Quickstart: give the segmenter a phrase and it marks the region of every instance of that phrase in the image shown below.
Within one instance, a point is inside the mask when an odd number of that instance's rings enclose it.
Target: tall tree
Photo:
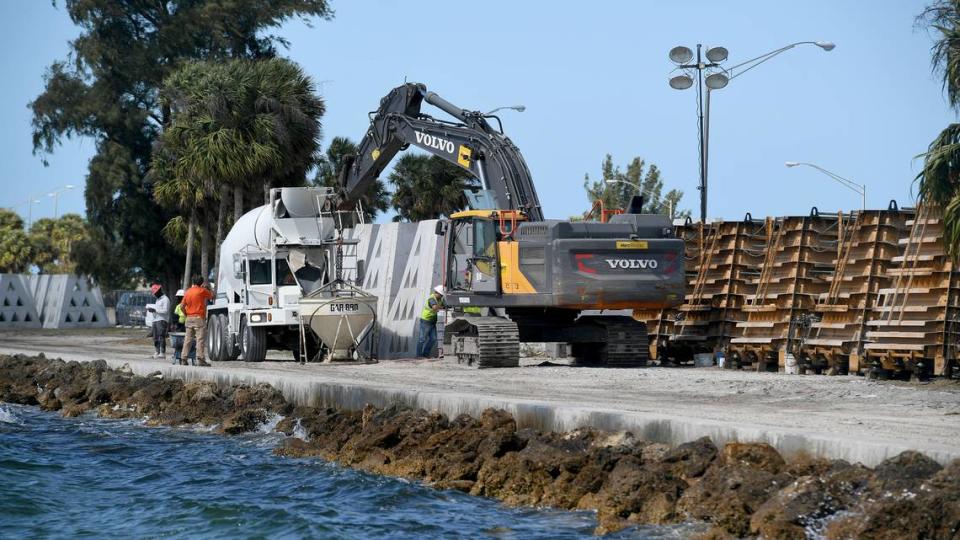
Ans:
[[[479,189],[479,183],[469,172],[439,157],[416,154],[406,154],[399,159],[388,178],[394,187],[391,203],[397,214],[394,221],[418,221],[448,216],[457,211],[467,208],[467,201],[464,191]]]
[[[339,189],[339,180],[346,158],[356,154],[357,150],[356,143],[345,137],[338,137],[332,139],[327,149],[317,160],[317,171],[313,181],[313,185]],[[381,180],[377,179],[360,199],[363,209],[364,217],[367,222],[372,222],[378,214],[386,211],[390,206],[390,194]]]
[[[206,275],[211,244],[218,245],[222,239],[226,223],[228,201],[235,201],[232,191],[262,191],[262,185],[279,186],[302,185],[307,171],[314,164],[320,130],[320,119],[325,110],[323,102],[315,93],[313,82],[290,60],[273,58],[268,60],[235,60],[224,63],[189,63],[169,77],[163,88],[161,102],[171,110],[171,119],[155,146],[153,165],[148,177],[156,186],[157,200],[173,209],[183,218],[188,218],[200,238],[201,272]],[[210,229],[216,229],[215,239]]]
[[[89,165],[85,194],[88,218],[96,231],[89,242],[103,243],[86,253],[111,253],[110,257],[92,266],[99,280],[125,274],[131,269],[139,276],[175,276],[179,258],[167,246],[157,227],[173,217],[154,201],[152,186],[144,179],[151,163],[151,149],[162,127],[170,122],[170,110],[158,100],[162,81],[188,59],[268,58],[276,55],[278,47],[287,46],[285,39],[266,32],[292,18],[331,18],[333,13],[326,0],[174,0],[147,2],[140,0],[65,0],[64,4],[73,22],[81,28],[81,35],[71,43],[69,60],[54,62],[45,75],[45,90],[32,102],[34,151],[46,160],[63,138],[88,137],[95,140],[96,152]]]
[[[584,176],[584,188],[591,206],[598,200],[603,201],[604,208],[608,210],[628,208],[633,196],[638,194],[643,195],[644,201],[642,212],[668,214],[672,211],[672,216],[682,218],[690,215],[689,210],[679,210],[679,204],[684,192],[672,188],[663,196],[662,191],[664,186],[659,168],[653,164],[646,168],[646,162],[638,157],[633,158],[624,172],[614,164],[611,154],[607,154],[601,165],[601,174],[599,180],[591,180],[589,173]]]
[[[948,252],[955,258],[960,256],[960,122],[950,124],[937,136],[923,155],[925,165],[917,177],[921,202],[942,207],[945,232],[944,244]],[[928,6],[917,19],[917,25],[927,27],[934,37],[932,49],[932,71],[942,79],[942,86],[949,104],[956,112],[960,112],[960,0],[941,0]]]

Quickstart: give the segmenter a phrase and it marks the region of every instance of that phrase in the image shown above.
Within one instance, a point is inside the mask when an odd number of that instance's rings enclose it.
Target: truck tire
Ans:
[[[221,360],[226,361],[236,361],[240,354],[239,345],[234,338],[230,331],[228,315],[222,313],[217,315],[219,322],[219,327],[221,339]]]
[[[241,320],[241,347],[244,361],[251,362],[260,362],[265,360],[266,352],[266,333],[265,328],[261,327],[248,326],[245,319]]]
[[[220,328],[220,320],[216,314],[211,314],[208,318],[206,332],[207,339],[206,340],[206,357],[214,362],[218,362],[222,360],[221,354],[222,348],[222,334]]]

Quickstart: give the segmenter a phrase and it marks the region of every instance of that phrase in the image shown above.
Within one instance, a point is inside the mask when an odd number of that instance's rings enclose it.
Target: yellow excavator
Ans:
[[[352,207],[399,151],[413,145],[465,169],[479,181],[479,189],[466,193],[470,208],[438,222],[436,233],[444,237],[442,255],[447,306],[454,310],[444,329],[444,341],[460,361],[480,367],[517,367],[520,342],[569,342],[576,363],[614,367],[646,366],[649,354],[646,324],[631,317],[633,309],[661,309],[682,304],[685,284],[682,240],[675,238],[672,224],[666,215],[639,213],[644,201],[636,196],[625,213],[615,215],[606,223],[545,220],[529,170],[519,150],[503,132],[501,120],[493,115],[461,109],[417,83],[406,83],[385,96],[355,154],[347,159],[339,180],[341,207]],[[454,120],[437,119],[421,111],[423,101],[450,115]]]

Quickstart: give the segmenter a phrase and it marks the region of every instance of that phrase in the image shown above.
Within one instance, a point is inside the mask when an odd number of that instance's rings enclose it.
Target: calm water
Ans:
[[[508,508],[492,500],[473,497],[454,491],[439,491],[409,482],[362,473],[317,460],[278,458],[271,454],[279,435],[266,433],[230,438],[196,430],[144,427],[140,422],[97,419],[91,416],[68,419],[30,407],[0,404],[0,537],[21,538],[52,537],[233,537],[392,538],[589,538],[596,523],[591,513]],[[682,538],[692,531],[688,527],[631,529],[607,538]]]

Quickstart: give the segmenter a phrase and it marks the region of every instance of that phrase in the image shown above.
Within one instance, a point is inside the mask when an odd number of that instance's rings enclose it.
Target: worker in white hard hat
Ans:
[[[185,332],[186,314],[183,309],[182,301],[185,293],[184,289],[179,289],[175,295],[177,304],[174,310],[174,315],[170,326],[174,329],[170,334],[174,349],[174,355],[172,363],[186,365],[186,360],[182,360],[181,356]],[[194,342],[191,348],[188,358],[193,365],[196,365],[196,347]]]
[[[445,308],[443,299],[445,292],[445,288],[441,285],[434,287],[431,293],[427,298],[424,307],[421,312],[419,323],[419,333],[417,345],[417,358],[425,358],[431,356],[433,348],[437,340],[437,326],[438,312]]]

